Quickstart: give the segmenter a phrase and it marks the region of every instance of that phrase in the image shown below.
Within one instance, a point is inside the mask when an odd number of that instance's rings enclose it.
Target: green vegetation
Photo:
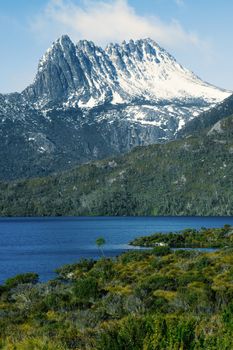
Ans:
[[[209,229],[203,228],[199,231],[194,229],[187,229],[181,232],[177,233],[167,233],[169,234],[157,233],[149,236],[145,236],[134,239],[130,244],[135,246],[150,247],[157,246],[157,249],[164,249],[163,245],[173,248],[183,248],[187,247],[194,248],[214,248],[233,247],[233,229],[230,225],[226,225],[222,228],[216,229]]]
[[[100,249],[102,256],[104,256],[103,248],[103,244],[104,246],[106,242],[104,238],[102,237],[100,237],[96,239],[96,244],[99,249]]]
[[[138,147],[128,154],[120,157],[86,164],[67,172],[48,177],[17,181],[6,183],[0,183],[0,216],[53,216],[104,215],[223,215],[233,215],[233,163],[232,159],[233,147],[233,117],[223,119],[218,130],[196,137],[191,137],[161,145],[154,145],[146,147]]]
[[[26,274],[21,274],[14,277],[10,278],[6,280],[5,285],[6,287],[11,289],[12,288],[16,287],[21,284],[31,283],[32,284],[36,284],[39,280],[39,275],[35,273],[24,273]]]
[[[102,258],[98,261],[82,260],[75,264],[63,266],[57,271],[58,277],[46,283],[38,283],[37,275],[29,274],[20,275],[10,279],[0,288],[0,348],[6,350],[66,350],[70,349],[83,350],[199,350],[229,350],[233,348],[233,248],[224,248],[211,253],[189,250],[180,250],[172,251],[169,247],[163,246],[144,251],[129,251],[114,259]],[[212,229],[211,237],[218,236],[221,243],[221,230]],[[225,225],[222,232],[231,229]]]

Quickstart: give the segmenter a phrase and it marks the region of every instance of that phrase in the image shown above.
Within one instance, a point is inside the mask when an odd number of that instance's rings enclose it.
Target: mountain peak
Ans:
[[[116,43],[109,44],[105,50],[88,40],[80,40],[75,46],[68,35],[64,35],[52,44],[40,61],[37,75],[33,84],[27,90],[36,100],[43,100],[43,104],[58,101],[65,104],[68,100],[74,106],[86,107],[90,108],[106,102],[119,103],[126,103],[139,99],[153,102],[173,100],[191,101],[195,99],[205,103],[216,103],[228,96],[225,92],[206,83],[176,62],[175,58],[162,48],[152,38],[146,38],[135,40],[124,41],[120,44]]]
[[[222,90],[204,82],[188,70],[183,67],[154,41],[150,38],[126,41],[121,44],[110,44],[105,50],[87,40],[81,40],[75,45],[66,34],[55,41],[40,61],[38,70],[34,83],[18,95],[0,96],[0,112],[1,116],[0,131],[0,150],[2,150],[3,168],[8,174],[18,167],[19,159],[21,168],[18,174],[25,176],[25,170],[34,175],[66,168],[76,164],[128,151],[134,147],[148,144],[165,142],[173,138],[188,122],[227,97],[231,92]],[[14,163],[7,160],[14,149]],[[28,169],[28,159],[36,160],[32,164]]]
[[[68,35],[62,35],[62,36],[52,43],[52,45],[45,53],[42,57],[39,62],[38,68],[38,72],[41,72],[44,68],[49,60],[52,60],[56,55],[58,51],[69,51],[74,44],[73,43],[69,37]]]
[[[72,41],[68,35],[66,34],[62,35],[57,41],[58,43],[59,41],[61,45],[68,44],[72,43]]]
[[[89,40],[81,39],[83,40],[79,40],[77,43],[77,46],[86,47],[94,47],[96,46],[93,41]]]
[[[170,61],[175,62],[175,58],[172,56],[165,50],[161,47],[159,45],[157,42],[150,38],[145,38],[136,40],[130,39],[128,42],[124,41],[120,44],[115,44],[111,43],[106,47],[106,51],[111,57],[115,55],[115,56],[128,55],[134,55],[138,61],[146,61],[155,62],[157,65],[162,60]]]
[[[95,43],[89,40],[79,40],[76,45],[76,48],[80,51],[86,52],[87,54],[91,55],[95,55],[95,52],[98,51],[103,51],[102,49],[94,44]]]
[[[158,43],[153,39],[149,37],[147,37],[145,38],[138,39],[134,42],[136,43],[143,44],[149,44],[156,47],[160,47]]]

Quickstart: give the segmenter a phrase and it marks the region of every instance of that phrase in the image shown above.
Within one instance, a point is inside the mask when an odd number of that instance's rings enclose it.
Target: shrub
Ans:
[[[119,257],[120,261],[124,264],[130,263],[131,262],[140,261],[144,259],[150,255],[150,250],[141,250],[137,251],[129,251],[124,253]]]
[[[10,278],[5,281],[5,286],[9,289],[14,288],[19,285],[21,284],[30,283],[34,284],[38,283],[39,279],[39,275],[38,274],[29,272],[29,273],[20,274],[15,276],[15,277]]]
[[[143,349],[144,340],[146,335],[147,334],[152,332],[152,326],[149,320],[143,317],[129,316],[118,323],[110,324],[103,329],[98,340],[96,348],[99,350],[118,350],[122,349],[133,350],[139,350]]]
[[[96,262],[92,259],[79,259],[81,260],[77,263],[71,264],[67,264],[57,269],[56,268],[56,273],[58,274],[60,278],[65,279],[66,279],[70,276],[68,275],[71,274],[75,272],[76,271],[84,272],[84,273],[89,271],[90,270],[91,270],[95,263]]]
[[[90,299],[94,299],[95,300],[99,295],[98,283],[96,279],[93,277],[85,277],[77,280],[74,287],[74,293],[77,298],[82,302],[83,301],[90,301]]]
[[[153,248],[152,253],[153,255],[158,256],[164,256],[170,254],[172,252],[170,248],[166,246],[160,246]]]

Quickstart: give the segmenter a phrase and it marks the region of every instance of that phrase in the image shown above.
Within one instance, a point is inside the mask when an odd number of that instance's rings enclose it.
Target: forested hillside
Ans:
[[[233,116],[221,120],[200,136],[190,137],[165,144],[145,147],[138,147],[128,154],[123,156],[95,162],[78,167],[71,171],[47,177],[0,184],[0,216],[23,215],[42,215],[46,216],[57,215],[233,215],[233,159]]]

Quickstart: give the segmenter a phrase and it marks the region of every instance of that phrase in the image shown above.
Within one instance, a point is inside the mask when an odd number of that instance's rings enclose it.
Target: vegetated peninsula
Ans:
[[[0,216],[46,216],[117,215],[233,215],[233,181],[232,177],[233,169],[232,155],[233,151],[233,97],[231,96],[219,106],[196,119],[195,125],[191,124],[182,138],[165,144],[158,144],[145,147],[138,147],[126,155],[111,158],[86,164],[65,172],[45,177],[5,182],[0,182]],[[194,134],[197,127],[199,134]]]
[[[172,250],[166,245],[147,250],[129,251],[113,259],[101,258],[97,261],[89,260],[82,260],[75,264],[63,266],[57,272],[57,278],[46,283],[38,283],[38,276],[34,273],[28,273],[8,279],[0,288],[0,345],[2,349],[29,349],[66,350],[70,349],[83,350],[118,350],[122,349],[137,350],[163,350],[172,349],[209,350],[217,349],[228,350],[233,348],[233,282],[232,278],[233,266],[232,228],[226,225],[221,229],[200,230],[205,239],[211,237],[207,246],[211,247],[214,241],[216,246],[229,246],[210,253],[197,250]],[[184,233],[176,233],[177,241],[182,240]],[[195,238],[200,233],[190,230],[190,235]]]
[[[222,228],[212,230],[214,229],[203,228],[199,230],[193,229],[187,229],[182,231],[178,233],[173,233],[173,232],[165,234],[163,233],[157,233],[149,236],[145,236],[134,239],[130,244],[134,246],[149,247],[162,247],[166,246],[172,248],[222,248],[233,247],[233,227],[227,224]]]

